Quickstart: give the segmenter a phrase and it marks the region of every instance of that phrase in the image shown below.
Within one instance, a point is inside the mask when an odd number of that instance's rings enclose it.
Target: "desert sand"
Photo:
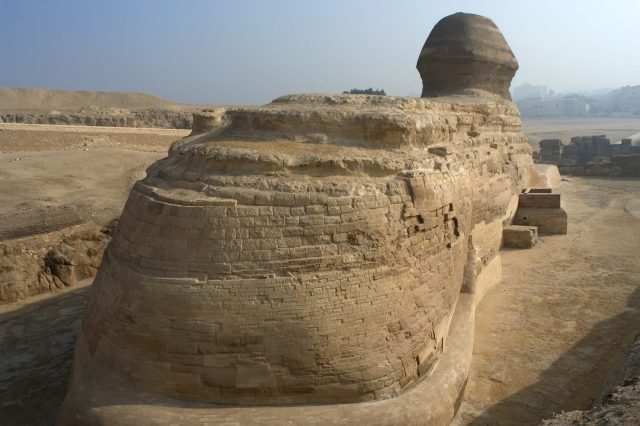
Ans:
[[[640,249],[640,220],[628,212],[635,211],[640,195],[640,181],[591,178],[575,178],[570,181],[563,181],[559,187],[569,218],[568,235],[543,236],[539,245],[529,250],[503,250],[503,280],[485,296],[477,311],[474,350],[470,375],[463,403],[455,425],[534,425],[557,412],[589,408],[608,372],[619,360],[636,335],[640,321],[640,266],[637,261],[637,254]]]
[[[117,217],[133,182],[143,177],[145,168],[156,160],[164,156],[171,142],[188,134],[189,130],[159,129],[137,129],[72,126],[31,125],[0,123],[0,175],[2,179],[0,214],[50,206],[72,206],[85,221],[91,220],[103,224]]]

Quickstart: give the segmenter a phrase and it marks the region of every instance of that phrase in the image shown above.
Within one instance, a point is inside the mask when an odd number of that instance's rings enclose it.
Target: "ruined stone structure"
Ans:
[[[212,110],[205,110],[193,114],[193,122],[191,136],[214,131],[224,126],[225,122],[224,116],[225,112],[225,108],[217,108]]]
[[[562,142],[558,139],[544,139],[539,142],[540,149],[539,158],[540,162],[547,164],[558,164],[561,158]]]
[[[444,18],[438,22],[427,39],[419,56],[417,67],[422,79],[423,85],[422,97],[442,96],[472,89],[481,89],[498,95],[511,101],[509,89],[510,83],[518,68],[517,61],[501,32],[491,20],[482,16],[464,13],[457,13]]]
[[[552,193],[552,190],[548,188],[530,188],[523,191],[519,196],[517,211],[513,219],[513,225],[524,226],[533,226],[537,228],[537,232],[543,234],[567,234],[567,215],[565,211],[561,206],[561,198],[559,193]]]
[[[562,174],[581,176],[620,176],[629,177],[640,176],[640,146],[633,145],[631,139],[624,139],[618,144],[611,144],[610,140],[604,135],[597,135],[593,136],[579,136],[571,138],[571,144],[563,145],[559,139],[540,140],[540,150],[538,159],[540,163],[549,164],[556,164]]]
[[[562,150],[561,155],[560,162],[555,164],[569,165],[573,165],[577,164],[577,145],[573,144],[570,144],[561,146]]]
[[[576,154],[577,154],[576,162],[580,164],[585,164],[592,161],[597,161],[598,158],[603,159],[611,156],[611,141],[604,135],[594,135],[596,136],[576,137],[571,137],[571,143],[577,146]]]
[[[508,225],[503,229],[503,239],[502,241],[503,247],[510,248],[530,248],[534,247],[538,240],[538,226]]]
[[[450,421],[465,382],[472,348],[474,306],[487,286],[499,279],[502,228],[513,216],[519,195],[532,169],[531,152],[515,105],[504,98],[509,82],[506,72],[491,85],[500,96],[481,90],[462,95],[422,99],[416,98],[318,94],[284,96],[262,107],[227,110],[227,127],[173,143],[168,156],[149,168],[147,177],[135,185],[96,278],[76,348],[70,390],[60,416],[60,424],[196,424],[224,422],[242,424],[352,424],[362,420],[375,424],[445,424]],[[454,42],[474,46],[479,22],[486,26],[505,52],[511,52],[496,27],[487,18],[457,14],[438,23],[440,27],[473,28]],[[497,64],[477,62],[470,69],[485,76],[496,70]],[[444,61],[433,65],[433,73],[441,73]],[[459,93],[470,88],[462,78]]]

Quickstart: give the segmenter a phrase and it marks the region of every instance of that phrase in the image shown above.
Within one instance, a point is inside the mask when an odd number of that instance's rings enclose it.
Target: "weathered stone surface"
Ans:
[[[590,410],[565,412],[556,415],[552,418],[541,422],[541,426],[594,426],[599,425],[622,426],[640,424],[640,339],[636,339],[625,355],[621,365],[612,371],[596,399],[594,405]]]
[[[192,124],[191,113],[186,111],[158,110],[134,111],[119,111],[115,113],[88,110],[75,113],[38,113],[24,112],[0,114],[0,123],[44,124],[63,125],[101,126],[116,127],[151,127],[185,129],[189,129]]]
[[[504,228],[503,235],[503,246],[510,248],[522,248],[526,249],[534,247],[537,242],[537,227],[531,226],[509,225]]]
[[[523,193],[519,195],[519,207],[542,208],[560,208],[560,193],[544,193],[536,192],[530,191],[532,192]]]
[[[549,189],[557,187],[561,183],[561,178],[558,166],[554,165],[542,164],[536,164],[535,168],[537,175],[535,183],[536,187],[541,188],[549,188]]]
[[[6,228],[15,230],[21,235],[28,231],[46,229],[45,233],[0,241],[0,304],[13,302],[43,293],[55,291],[62,288],[75,286],[78,281],[93,277],[102,259],[102,255],[110,237],[111,229],[92,224],[66,226],[53,230],[52,225],[66,223],[50,221],[44,222],[44,228],[35,225],[26,227]],[[17,219],[13,224],[22,225]]]
[[[542,188],[526,188],[518,197],[518,209],[513,219],[513,225],[522,226],[534,226],[542,234],[567,234],[567,214],[560,205],[560,194],[556,194],[552,193],[552,188]]]
[[[280,98],[265,107],[227,111],[232,121],[224,130],[174,143],[167,158],[150,167],[147,178],[135,185],[97,277],[77,347],[71,394],[88,382],[106,384],[116,377],[136,390],[176,398],[215,403],[252,404],[352,402],[383,399],[397,396],[440,358],[455,304],[462,287],[465,267],[474,278],[497,255],[502,225],[513,213],[515,202],[531,171],[530,149],[521,130],[516,108],[511,102],[464,97],[426,99],[341,95],[299,95]],[[430,153],[427,148],[446,141],[447,150]],[[87,408],[67,406],[63,411]]]
[[[0,214],[0,241],[15,239],[20,238],[57,231],[67,227],[81,224],[82,220],[78,214],[74,209],[65,207],[55,207],[51,206],[45,208],[22,210],[19,215],[13,212],[10,213]]]
[[[351,424],[362,421],[373,424],[449,424],[462,391],[469,366],[474,306],[481,294],[499,277],[502,227],[512,219],[520,192],[532,174],[531,151],[522,130],[517,108],[499,92],[505,73],[495,81],[473,80],[454,95],[431,99],[375,96],[313,94],[284,96],[263,107],[227,109],[224,127],[173,143],[168,156],[149,168],[147,177],[134,186],[94,284],[76,349],[69,395],[59,417],[62,424],[132,424],[146,418],[148,423]],[[504,65],[494,49],[477,43],[472,57],[459,58],[483,74]],[[495,30],[474,26],[484,17],[462,18],[471,38]],[[493,61],[488,68],[479,62],[489,49]]]
[[[541,163],[550,164],[558,164],[561,159],[561,154],[563,145],[560,139],[544,139],[539,142],[540,150],[539,159]]]
[[[563,208],[518,208],[513,220],[513,225],[532,226],[536,226],[540,234],[567,234],[567,215]]]
[[[436,24],[424,45],[418,60],[417,67],[423,82],[422,97],[441,96],[460,92],[470,89],[480,89],[500,96],[510,100],[509,86],[518,66],[516,59],[498,27],[488,18],[473,14],[457,13],[444,18]]]
[[[551,188],[542,188],[526,188],[519,196],[517,210],[513,219],[513,225],[524,226],[535,226],[540,234],[567,234],[567,215],[562,207],[561,209],[560,194],[552,193]]]
[[[212,110],[205,110],[193,114],[193,120],[191,136],[210,132],[219,129],[225,125],[224,115],[225,113],[225,108],[217,108]]]

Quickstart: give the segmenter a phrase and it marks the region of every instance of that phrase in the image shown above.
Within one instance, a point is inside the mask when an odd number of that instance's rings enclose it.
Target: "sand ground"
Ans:
[[[575,178],[561,183],[562,203],[569,216],[568,235],[542,236],[540,244],[530,250],[502,250],[504,280],[489,292],[478,307],[473,357],[466,393],[455,425],[534,425],[555,412],[589,408],[609,369],[614,366],[638,332],[640,324],[640,263],[637,258],[640,251],[640,220],[638,214],[640,195],[640,181],[591,178]]]
[[[605,375],[635,335],[640,321],[640,296],[636,290],[640,284],[640,180],[622,180],[576,178],[561,184],[563,204],[569,215],[569,235],[544,237],[535,249],[503,251],[504,280],[489,292],[478,308],[474,353],[468,385],[456,425],[510,425],[533,424],[557,411],[588,408]],[[87,129],[44,129],[40,127],[10,128],[0,124],[0,213],[45,205],[72,205],[87,220],[101,221],[119,214],[131,185],[153,161],[164,156],[169,143],[182,135],[150,131],[146,133]],[[80,324],[88,287],[79,287],[69,291],[0,307],[0,425],[51,425],[65,393],[75,338]],[[640,131],[640,125],[629,123],[548,123],[546,129],[541,120],[530,128],[535,135],[563,132],[572,136],[580,132],[597,133],[605,127],[617,129],[623,137]]]
[[[165,156],[171,142],[187,135],[189,130],[30,125],[0,123],[0,214],[20,214],[25,210],[42,209],[48,206],[68,206],[73,208],[84,221],[97,223],[102,225],[119,216],[133,183],[145,176],[145,169],[155,161]],[[75,337],[78,331],[86,301],[87,281],[80,286],[54,295],[46,294],[12,304],[0,306],[0,425],[49,425],[54,423],[55,414],[65,395]]]
[[[145,169],[155,161],[165,156],[170,143],[188,134],[190,130],[109,128],[73,126],[29,125],[0,123],[0,214],[43,208],[49,206],[69,206],[75,209],[83,220],[96,222],[103,225],[119,215],[132,184],[145,176]]]

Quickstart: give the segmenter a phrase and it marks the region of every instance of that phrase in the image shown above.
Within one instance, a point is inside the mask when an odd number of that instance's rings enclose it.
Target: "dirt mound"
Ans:
[[[67,112],[76,112],[86,109],[108,109],[112,108],[132,110],[161,109],[187,107],[187,105],[142,93],[120,92],[76,91],[58,90],[52,90],[32,88],[0,88],[0,112],[35,112],[48,113],[52,111]]]

